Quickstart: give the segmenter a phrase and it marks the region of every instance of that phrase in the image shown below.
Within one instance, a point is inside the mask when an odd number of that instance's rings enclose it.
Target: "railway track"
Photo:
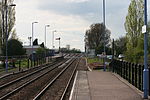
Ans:
[[[31,72],[24,71],[23,73],[16,73],[16,74],[0,78],[0,100],[67,100],[63,98],[66,98],[69,94],[68,90],[69,86],[71,88],[70,84],[73,80],[74,76],[75,73],[80,60],[79,59],[80,56],[77,55],[70,57],[70,60],[68,57],[67,61],[61,62],[57,64],[54,64],[46,65],[42,67],[33,68]],[[9,78],[13,78],[10,81],[9,80],[8,82]]]
[[[49,82],[49,84],[45,86],[45,88],[32,100],[64,100],[66,94],[69,86],[71,82],[71,80],[72,80],[77,68],[79,61],[77,61],[72,64],[66,66],[53,80]]]
[[[31,75],[45,69],[51,66],[58,64],[59,62],[53,62],[55,63],[46,64],[41,66],[35,67],[31,69],[23,71],[18,73],[10,74],[6,76],[0,78],[0,90],[3,86],[4,88],[4,83],[7,87],[6,83],[9,84],[7,83],[12,83],[12,81],[19,80]],[[60,63],[61,63],[65,62],[63,61],[61,62]]]
[[[22,77],[20,77],[16,79],[5,84],[2,84],[0,87],[0,94],[1,92],[0,96],[0,100],[4,100],[12,96],[18,92],[19,91],[31,84],[35,82],[39,79],[41,79],[41,77],[45,76],[49,73],[52,73],[53,72],[54,75],[54,73],[57,74],[54,72],[52,71],[55,70],[57,69],[58,73],[61,69],[60,67],[58,70],[58,66],[62,65],[64,62],[59,62],[61,63],[54,65],[56,66],[51,67],[47,66],[33,72]],[[20,99],[15,99],[18,100],[22,100]],[[13,100],[15,100],[14,98]]]
[[[2,76],[0,78],[0,84],[2,80],[3,82],[4,78],[5,80],[13,78],[14,76],[17,77],[18,76],[19,77],[29,73],[35,70],[39,69],[48,65],[52,65],[57,63],[59,63],[55,61],[55,62],[48,63],[41,65],[35,66],[37,67],[32,67],[28,69],[22,70],[18,72],[17,70],[17,72],[13,72]]]

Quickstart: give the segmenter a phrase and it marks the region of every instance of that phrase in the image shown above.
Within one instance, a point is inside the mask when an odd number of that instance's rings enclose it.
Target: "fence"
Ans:
[[[118,74],[125,79],[130,83],[140,90],[143,91],[143,72],[144,66],[142,65],[132,63],[123,61],[115,60],[114,60],[110,63],[110,67],[112,68],[112,71]]]
[[[52,56],[48,56],[46,57],[42,55],[34,55],[33,59],[34,58],[33,60],[31,57],[32,56],[14,56],[8,57],[8,70],[14,69],[18,69],[20,71],[23,69],[28,69],[32,67],[41,65],[47,63],[57,60],[57,59],[53,57],[52,59]],[[4,64],[6,57],[4,56],[0,56],[0,61],[4,63],[2,65],[1,63],[0,72],[1,72],[5,70],[5,62]]]

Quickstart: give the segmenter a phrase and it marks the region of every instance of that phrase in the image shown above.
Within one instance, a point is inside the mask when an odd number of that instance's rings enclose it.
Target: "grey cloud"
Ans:
[[[76,2],[66,2],[66,0],[57,0],[53,1],[47,0],[43,0],[46,2],[42,2],[39,6],[39,9],[42,10],[52,11],[59,14],[66,15],[76,15],[80,16],[88,21],[92,24],[93,23],[102,22],[102,13],[103,5],[102,7],[103,0],[89,0],[89,1],[74,3]],[[124,27],[125,17],[127,13],[128,7],[130,3],[130,0],[106,0],[106,24],[112,27],[109,27],[114,29],[109,29],[112,30],[115,34],[119,33],[123,33],[124,31]],[[115,29],[113,28],[115,27]]]
[[[96,13],[101,13],[101,9],[100,11],[101,6],[101,2],[98,0],[91,0],[83,2],[67,2],[64,0],[54,0],[56,1],[43,0],[46,1],[39,4],[39,9],[42,10],[47,10],[52,11],[59,14],[66,15],[77,15],[88,19],[97,18],[98,15],[98,17],[100,16]]]
[[[44,4],[44,2],[39,5],[40,8],[38,9],[46,10],[50,10],[55,11],[59,13],[68,14],[80,14],[78,15],[90,13],[97,12],[98,9],[96,8],[100,5],[97,3],[101,3],[97,1],[99,0],[93,0],[82,2],[67,2],[64,0],[56,0],[54,1],[44,0],[45,2]]]
[[[47,10],[52,11],[59,14],[66,15],[77,15],[82,17],[90,21],[90,20],[96,22],[94,21],[99,21],[102,16],[102,1],[104,0],[88,0],[84,2],[68,2],[65,0],[43,0],[43,2],[40,2],[39,5],[39,9],[42,10]],[[120,11],[125,8],[127,8],[130,2],[130,0],[106,0],[106,10],[107,14],[112,13],[112,14],[116,12]]]

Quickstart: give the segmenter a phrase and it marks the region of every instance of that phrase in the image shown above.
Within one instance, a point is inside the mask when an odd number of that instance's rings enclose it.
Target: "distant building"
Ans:
[[[88,49],[87,53],[88,57],[94,57],[95,55],[95,49]]]
[[[95,55],[95,49],[90,49],[88,45],[85,44],[85,52],[88,57],[94,57]]]
[[[32,54],[32,46],[23,46],[24,49],[26,49],[26,54],[28,55]],[[42,48],[38,45],[34,46],[33,47],[33,53],[36,53],[36,51],[38,48]]]
[[[70,50],[70,45],[66,45],[66,49],[69,50]]]

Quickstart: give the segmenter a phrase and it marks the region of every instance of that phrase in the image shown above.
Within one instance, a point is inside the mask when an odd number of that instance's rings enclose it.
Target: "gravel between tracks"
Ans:
[[[22,89],[17,93],[13,95],[8,99],[12,100],[32,100],[36,94],[40,92],[42,89],[42,88],[46,86],[46,84],[48,84],[53,78],[55,76],[61,71],[63,67],[59,67],[57,71],[54,71],[48,74],[43,77],[38,79],[38,80],[34,82]],[[43,99],[40,100],[59,100],[59,96],[57,95],[60,95],[62,93],[63,89],[59,89],[64,87],[60,87],[64,84],[66,84],[65,80],[66,80],[69,78],[65,76],[70,76],[65,74],[66,75],[60,77],[64,77],[58,80],[60,81],[54,85],[53,88],[51,88],[47,95],[41,98]],[[79,64],[77,68],[77,70],[81,70],[88,71],[88,69],[86,65],[86,61],[85,58],[81,58]],[[68,100],[69,98],[70,92],[73,84],[74,78],[71,82],[67,91],[67,94],[65,96],[65,100]]]
[[[7,83],[18,78],[30,73],[36,70],[38,70],[46,66],[48,64],[44,64],[46,65],[39,66],[29,69],[25,71],[21,71],[17,73],[12,74],[4,77],[0,79],[0,85],[5,84],[3,83]]]
[[[0,94],[1,92],[0,97],[5,94],[12,91],[18,87],[19,87],[23,84],[24,84],[29,81],[44,73],[48,72],[47,71],[52,69],[54,67],[50,67],[48,68],[44,69],[46,70],[41,70],[40,72],[36,73],[35,74],[30,76],[26,78],[21,80],[22,81],[19,81],[12,85],[8,86],[7,87],[0,90]]]
[[[16,79],[24,76],[38,70],[42,69],[46,67],[55,65],[61,62],[59,60],[56,64],[56,62],[46,64],[36,67],[26,70],[27,71],[22,71],[18,73],[16,73],[6,76],[2,78],[0,78],[0,86],[4,84],[12,81]],[[63,61],[65,61],[64,59]]]
[[[17,93],[8,98],[11,100],[32,100],[36,94],[40,92],[43,88],[44,87],[54,78],[54,75],[55,77],[58,73],[59,72],[61,71],[63,67],[62,68],[58,68],[50,72],[37,80],[32,83],[28,85],[22,89]]]
[[[77,65],[77,59],[74,63],[73,61],[73,65],[72,63],[70,67],[69,65],[69,68],[55,81],[53,85],[52,83],[52,87],[51,85],[49,88],[40,99],[41,100],[59,100],[68,82],[73,71],[73,68],[74,70],[76,63]]]
[[[78,71],[88,71],[88,67],[86,65],[86,59],[84,58],[80,58],[80,61],[77,68]],[[65,96],[64,100],[69,100],[70,95],[74,81],[75,75],[74,75],[73,79],[72,79],[67,91],[66,95]]]

